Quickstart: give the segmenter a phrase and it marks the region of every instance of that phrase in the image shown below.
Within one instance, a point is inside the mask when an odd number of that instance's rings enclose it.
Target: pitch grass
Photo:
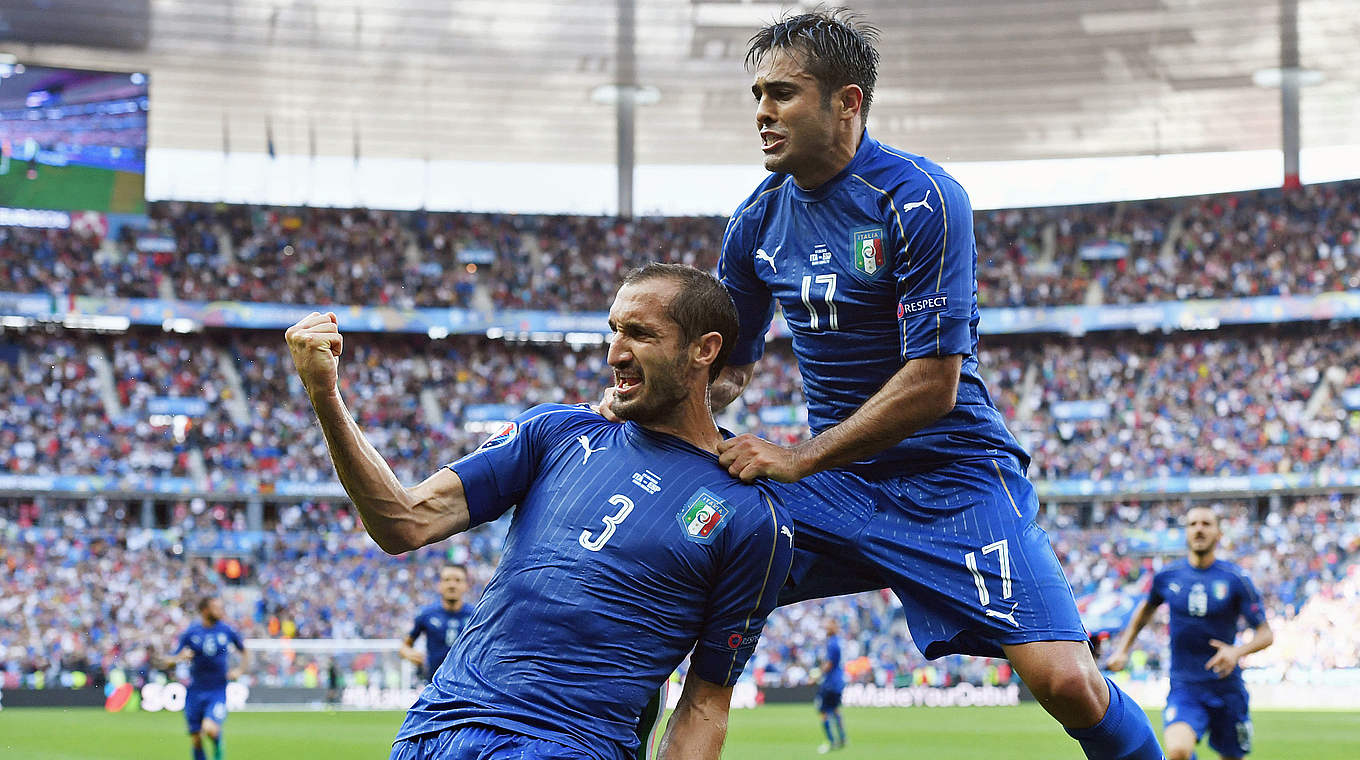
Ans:
[[[828,756],[830,760],[897,758],[934,760],[1083,760],[1079,749],[1033,704],[1014,708],[865,708],[844,710],[851,745]],[[182,715],[161,713],[110,714],[96,709],[9,709],[0,711],[0,758],[18,760],[188,760],[190,752]],[[383,760],[402,717],[399,712],[314,712],[276,713],[248,712],[231,714],[226,727],[225,760],[291,759],[296,760]],[[1258,711],[1255,715],[1257,745],[1253,760],[1355,760],[1360,757],[1360,712]],[[820,725],[811,705],[772,705],[734,712],[724,756],[728,760],[793,760],[819,758],[816,749],[821,740]],[[1200,758],[1212,758],[1216,755],[1201,746]]]

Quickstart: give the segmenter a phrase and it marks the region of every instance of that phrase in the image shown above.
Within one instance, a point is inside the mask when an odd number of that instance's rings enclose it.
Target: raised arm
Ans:
[[[286,330],[286,340],[293,360],[319,421],[339,479],[355,505],[366,528],[380,548],[392,555],[410,551],[468,528],[469,514],[461,479],[446,467],[412,488],[405,487],[363,433],[341,398],[338,386],[338,361],[344,344],[335,314],[314,312]]]
[[[692,672],[686,678],[682,693],[662,738],[658,760],[718,760],[726,736],[732,688],[708,682]]]
[[[1153,604],[1151,599],[1147,598],[1142,601],[1131,617],[1128,625],[1119,638],[1117,644],[1107,660],[1106,668],[1111,671],[1120,671],[1127,665],[1128,656],[1134,642],[1141,631],[1151,620],[1157,605]]]

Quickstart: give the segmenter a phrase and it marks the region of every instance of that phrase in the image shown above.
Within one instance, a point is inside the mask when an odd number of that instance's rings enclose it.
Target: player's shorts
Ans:
[[[535,738],[489,726],[468,725],[454,727],[397,741],[393,745],[389,760],[595,760],[592,755],[554,742]]]
[[[928,659],[956,653],[1002,657],[1002,645],[1059,640],[1088,641],[1069,585],[1044,530],[1037,525],[1038,494],[1011,457],[999,456],[958,461],[930,471],[868,482],[846,471],[828,471],[807,477],[781,495],[795,521],[800,550],[779,604],[889,586],[900,599],[915,643]],[[861,520],[866,504],[872,504],[872,513]]]
[[[184,713],[189,733],[196,733],[201,729],[202,721],[206,718],[212,720],[220,726],[224,724],[227,717],[226,696],[226,689],[223,687],[214,689],[187,689],[186,694]]]
[[[838,709],[842,703],[842,690],[838,688],[820,688],[816,696],[817,708],[819,712],[824,713],[832,712]]]
[[[1229,678],[1203,682],[1186,682],[1172,681],[1163,715],[1164,727],[1174,723],[1186,723],[1195,733],[1196,741],[1208,731],[1210,747],[1224,757],[1243,757],[1251,751],[1253,729],[1248,710],[1249,700],[1245,685],[1240,678]]]

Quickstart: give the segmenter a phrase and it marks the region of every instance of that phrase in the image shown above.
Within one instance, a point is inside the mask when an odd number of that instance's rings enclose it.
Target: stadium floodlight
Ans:
[[[1295,76],[1300,87],[1305,87],[1317,85],[1327,80],[1324,72],[1319,70],[1298,68],[1292,69],[1284,69],[1275,67],[1258,70],[1252,74],[1252,81],[1256,86],[1269,89],[1276,89],[1282,86],[1286,73],[1290,73]]]
[[[636,86],[623,86],[611,83],[595,87],[590,94],[590,100],[595,103],[603,105],[616,105],[619,101],[621,93],[626,90],[632,92],[633,101],[634,105],[645,106],[654,105],[661,101],[661,92],[657,87],[648,85]]]

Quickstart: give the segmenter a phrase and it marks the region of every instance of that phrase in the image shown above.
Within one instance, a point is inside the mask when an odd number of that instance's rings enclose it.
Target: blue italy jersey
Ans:
[[[842,662],[842,656],[839,638],[835,636],[830,636],[826,644],[826,659],[828,667],[820,689],[827,691],[841,691],[844,687],[844,676]]]
[[[1007,430],[979,375],[977,349],[976,253],[970,201],[961,186],[936,163],[880,144],[865,134],[853,160],[840,173],[810,192],[800,189],[789,174],[771,174],[739,208],[726,229],[718,272],[739,309],[741,326],[729,364],[744,365],[760,359],[776,300],[792,333],[792,343],[802,375],[812,431],[817,434],[850,416],[909,359],[964,355],[956,406],[943,418],[877,455],[850,468],[869,478],[928,470],[961,458],[1013,454],[1023,471],[1029,457]]]
[[[197,690],[226,688],[227,679],[229,647],[234,646],[241,651],[245,650],[240,636],[231,628],[220,621],[209,628],[199,623],[192,624],[180,637],[173,653],[177,654],[187,647],[193,652],[190,669],[190,688]]]
[[[478,602],[468,626],[408,714],[397,740],[460,726],[487,725],[562,744],[603,760],[628,757],[637,748],[636,726],[645,704],[692,649],[690,673],[718,685],[733,685],[754,648],[792,559],[793,532],[784,508],[764,484],[746,485],[728,475],[715,456],[672,436],[651,432],[634,423],[611,423],[585,406],[541,405],[520,416],[468,456],[450,465],[463,482],[473,525],[490,520],[517,505],[500,564]]]
[[[1264,620],[1261,598],[1255,587],[1236,565],[1217,560],[1208,568],[1196,569],[1184,558],[1155,574],[1148,599],[1154,607],[1166,601],[1170,614],[1171,658],[1171,676],[1173,680],[1190,682],[1218,680],[1216,676],[1203,667],[1216,651],[1209,643],[1212,638],[1233,645],[1238,629],[1238,618],[1244,619],[1249,627],[1259,626]],[[1229,678],[1241,679],[1239,667]]]
[[[470,605],[464,604],[457,612],[450,612],[440,602],[423,607],[416,617],[412,628],[408,635],[413,641],[423,635],[425,639],[426,655],[425,676],[430,679],[444,659],[452,645],[471,617],[472,609]]]

